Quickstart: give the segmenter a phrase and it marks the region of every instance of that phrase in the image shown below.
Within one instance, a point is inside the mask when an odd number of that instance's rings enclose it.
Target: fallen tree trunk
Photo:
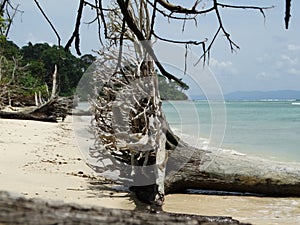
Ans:
[[[165,182],[166,191],[169,193],[174,192],[181,192],[187,189],[198,189],[211,190],[248,193],[271,196],[300,196],[300,164],[286,163],[271,161],[264,159],[221,151],[215,153],[190,147],[181,142],[177,150],[169,159],[167,166],[167,175]],[[184,162],[184,160],[188,162],[178,171],[169,170],[175,165]],[[189,160],[184,157],[194,150],[194,153]]]
[[[34,120],[39,121],[52,122],[56,122],[60,117],[63,121],[64,120],[66,116],[70,114],[72,107],[72,99],[70,98],[60,98],[56,97],[51,99],[44,104],[36,108],[30,110],[24,111],[11,112],[5,111],[0,111],[0,118],[9,119]]]
[[[20,112],[12,112],[0,111],[0,118],[7,119],[12,119],[29,120],[41,121],[50,122],[57,122],[56,117],[46,116],[48,115],[42,114],[35,114]]]
[[[83,206],[72,204],[66,204],[35,199],[27,199],[10,195],[6,192],[0,192],[0,224],[11,224],[15,225],[22,224],[40,224],[38,225],[47,224],[87,224],[91,225],[108,224],[120,225],[139,224],[159,225],[164,224],[173,224],[222,225],[241,225],[243,224],[229,217],[196,216],[190,215],[166,213],[162,212],[158,214],[144,212],[105,208],[89,206]]]

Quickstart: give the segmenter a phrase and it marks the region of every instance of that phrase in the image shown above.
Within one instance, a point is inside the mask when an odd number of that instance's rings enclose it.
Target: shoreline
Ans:
[[[222,114],[218,108],[223,106],[216,106],[213,108],[206,102],[200,102],[196,103],[190,102],[184,102],[180,104],[171,101],[165,104],[165,111],[169,124],[173,127],[182,132],[195,137],[197,139],[198,137],[211,139],[211,147],[217,147],[221,142],[221,148],[235,151],[252,156],[257,156],[280,162],[291,162],[300,163],[299,150],[299,139],[297,135],[300,131],[298,107],[293,106],[290,102],[261,102],[255,101],[251,102],[245,101],[225,102],[226,114],[226,121],[222,121],[215,117],[218,121],[211,117],[215,111]],[[223,130],[226,124],[225,136],[221,137]],[[219,133],[213,128],[218,126]]]
[[[67,117],[66,121],[62,123],[50,123],[31,121],[14,120],[0,119],[0,156],[0,190],[12,192],[23,196],[27,198],[40,198],[48,200],[63,201],[67,203],[74,203],[101,206],[109,208],[129,209],[133,211],[136,207],[132,199],[126,191],[120,191],[116,185],[113,189],[111,184],[102,178],[96,176],[93,170],[86,165],[78,148],[75,138],[72,121],[72,117]],[[172,212],[203,215],[216,215],[229,216],[242,222],[265,225],[270,224],[270,225],[283,224],[292,225],[300,223],[300,198],[273,198],[246,196],[229,196],[194,194],[171,194],[166,196],[164,210],[168,212]]]

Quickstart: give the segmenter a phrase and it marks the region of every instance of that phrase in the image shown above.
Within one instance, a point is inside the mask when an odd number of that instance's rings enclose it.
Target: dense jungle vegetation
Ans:
[[[62,47],[52,46],[46,43],[41,43],[33,44],[29,42],[26,46],[19,47],[11,41],[4,40],[3,39],[0,44],[0,84],[8,83],[18,89],[13,90],[25,96],[32,96],[36,92],[40,91],[43,95],[47,94],[47,87],[51,87],[52,83],[52,75],[54,70],[54,66],[57,65],[58,69],[58,81],[59,95],[64,96],[69,96],[74,94],[77,85],[83,74],[96,58],[96,57],[90,54],[84,55],[80,58],[76,57],[70,52],[65,51]],[[164,100],[184,100],[188,98],[179,88],[179,87],[175,82],[169,81],[164,76],[159,76],[159,82],[161,98]]]

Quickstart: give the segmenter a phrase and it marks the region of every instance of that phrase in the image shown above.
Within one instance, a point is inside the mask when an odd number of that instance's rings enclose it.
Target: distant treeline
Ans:
[[[167,80],[164,76],[160,75],[158,75],[159,90],[160,94],[162,100],[187,100],[188,98],[186,94],[184,93],[180,87],[176,82]]]
[[[69,52],[60,47],[54,45],[52,46],[46,43],[33,45],[30,41],[27,45],[20,48],[17,45],[10,41],[5,41],[1,43],[0,50],[0,54],[3,59],[0,66],[2,70],[2,77],[5,78],[2,82],[6,82],[14,77],[14,82],[20,86],[24,87],[25,93],[27,89],[28,95],[38,90],[44,91],[46,83],[49,88],[52,84],[52,75],[54,70],[54,66],[57,65],[58,69],[58,82],[59,94],[63,96],[73,95],[76,87],[84,72],[95,59],[94,55],[85,55],[79,58],[75,57]]]
[[[17,86],[21,87],[22,91],[25,96],[33,95],[35,92],[39,91],[45,94],[46,86],[51,87],[52,85],[52,75],[54,70],[54,66],[57,65],[58,69],[58,85],[59,95],[64,96],[69,96],[75,93],[77,85],[84,73],[97,57],[90,54],[86,54],[79,58],[74,56],[71,52],[65,51],[63,47],[51,46],[46,43],[39,43],[34,45],[30,42],[25,46],[19,47],[11,41],[5,41],[0,41],[0,84],[12,82]],[[159,86],[161,98],[164,100],[184,100],[188,97],[183,93],[175,82],[169,81],[162,76],[159,75]]]

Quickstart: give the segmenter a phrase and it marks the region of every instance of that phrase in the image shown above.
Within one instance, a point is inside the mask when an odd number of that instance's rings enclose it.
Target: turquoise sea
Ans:
[[[220,101],[215,107],[213,103],[206,101],[164,101],[163,108],[171,127],[177,133],[182,133],[184,139],[189,142],[190,141],[194,142],[195,138],[199,140],[198,146],[206,148],[218,149],[237,152],[244,154],[262,157],[280,161],[287,161],[300,162],[300,105],[295,105],[290,101],[230,101],[222,103]],[[219,110],[221,104],[225,110]],[[219,134],[216,130],[220,129]],[[213,133],[210,129],[214,129]]]
[[[293,105],[291,101],[231,101],[223,102],[193,101],[163,101],[163,109],[171,128],[187,142],[192,145],[206,149],[231,151],[249,155],[262,157],[274,160],[281,161],[300,162],[300,105]],[[89,127],[90,121],[90,117],[82,117],[81,119],[85,125],[81,125],[78,121],[79,118],[75,117],[74,126],[76,132],[81,132],[83,127]],[[88,109],[90,105],[86,102],[82,102],[79,108]],[[77,139],[81,136],[77,134]]]

